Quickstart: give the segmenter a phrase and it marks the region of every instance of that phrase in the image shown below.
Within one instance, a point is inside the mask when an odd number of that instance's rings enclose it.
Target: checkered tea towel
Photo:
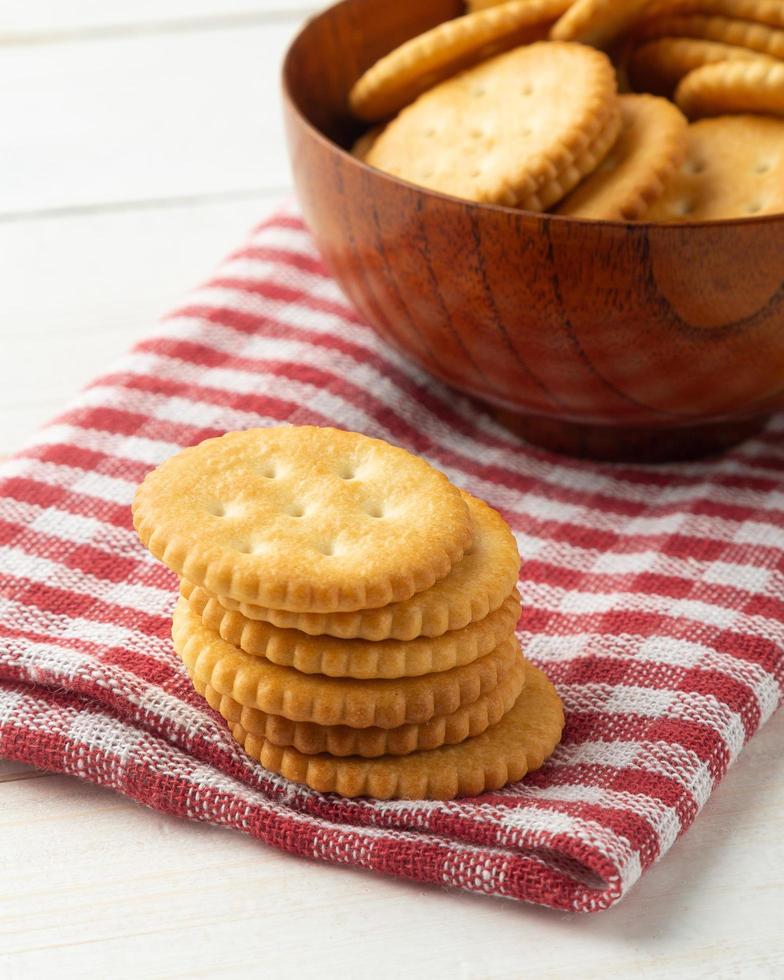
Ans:
[[[166,813],[236,828],[268,844],[307,857],[568,910],[595,911],[616,903],[689,826],[742,747],[781,702],[784,679],[784,422],[714,462],[651,468],[580,463],[527,447],[495,425],[476,405],[426,376],[383,343],[355,314],[327,275],[297,214],[284,211],[255,230],[212,279],[0,469],[0,756],[91,780]],[[176,578],[144,552],[131,527],[131,496],[147,471],[181,448],[231,429],[280,423],[336,425],[390,440],[423,455],[456,482],[500,510],[515,530],[523,557],[521,638],[524,652],[555,681],[568,713],[563,744],[542,770],[501,791],[451,803],[351,801],[318,794],[266,772],[235,745],[221,721],[194,692],[169,642]]]

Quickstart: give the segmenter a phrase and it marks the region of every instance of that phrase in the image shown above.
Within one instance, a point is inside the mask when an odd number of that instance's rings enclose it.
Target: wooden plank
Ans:
[[[286,187],[290,181],[280,113],[279,69],[284,50],[300,24],[299,18],[288,18],[280,22],[238,30],[224,29],[6,49],[0,58],[0,88],[14,96],[0,101],[0,157],[3,161],[3,180],[0,184],[0,218],[55,208],[70,208]]]
[[[0,224],[0,266],[4,271],[0,302],[0,330],[11,356],[0,358],[0,447],[9,452],[21,445],[34,428],[56,413],[78,388],[102,371],[138,337],[152,329],[155,319],[192,287],[208,277],[216,265],[279,200],[277,192],[217,202],[48,218]]]
[[[195,29],[223,24],[239,26],[267,22],[278,18],[303,16],[317,9],[317,4],[293,0],[231,0],[230,4],[217,0],[113,0],[99,4],[91,0],[15,0],[4,0],[0,10],[0,44],[41,43],[61,42],[77,37],[104,37],[125,33]]]
[[[784,957],[780,934],[780,907],[784,861],[784,769],[781,762],[784,714],[779,714],[756,739],[706,807],[696,826],[616,909],[592,917],[575,917],[484,898],[428,888],[287,857],[237,834],[162,817],[104,791],[61,777],[0,785],[0,902],[5,904],[0,926],[0,974],[14,976],[79,975],[93,977],[255,975],[282,977],[398,977],[409,976],[485,978],[507,977],[656,978],[770,977],[783,975]]]

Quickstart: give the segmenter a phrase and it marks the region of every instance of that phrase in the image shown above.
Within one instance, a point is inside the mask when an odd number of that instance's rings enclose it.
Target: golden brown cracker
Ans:
[[[542,212],[552,208],[571,192],[581,181],[595,172],[600,166],[617,141],[622,125],[620,111],[609,118],[605,127],[590,147],[579,153],[575,159],[554,178],[542,185],[535,194],[528,198],[525,205],[528,210],[535,212]]]
[[[566,216],[598,220],[637,220],[655,199],[659,197],[685,157],[688,124],[682,113],[665,99],[649,95],[625,95],[620,97],[622,124],[620,137],[601,165],[559,206],[558,213]]]
[[[330,612],[378,607],[407,599],[443,577],[471,543],[471,521],[460,491],[423,459],[380,440],[336,429],[305,426],[241,430],[179,452],[148,475],[135,496],[133,511],[135,529],[152,554],[178,574],[218,595],[289,611]]]
[[[550,36],[555,41],[574,41],[602,48],[610,47],[615,40],[628,31],[644,13],[653,0],[575,0],[551,29]]]
[[[784,27],[784,4],[779,0],[655,0],[645,15],[651,18],[668,15],[697,13],[711,15],[718,15],[767,24],[774,27]]]
[[[628,60],[627,67],[632,86],[637,90],[670,97],[683,77],[697,68],[722,61],[746,60],[762,57],[746,48],[717,42],[691,38],[675,38],[665,37],[644,44],[634,49]]]
[[[352,88],[349,97],[350,108],[357,118],[371,122],[393,116],[428,89],[461,70],[503,50],[541,38],[546,33],[545,29],[566,7],[571,0],[513,0],[446,21],[408,41],[378,61],[359,78]]]
[[[482,501],[463,493],[470,517],[472,542],[461,560],[454,565],[450,573],[430,588],[405,601],[380,608],[346,613],[318,614],[293,613],[246,603],[238,603],[224,596],[217,597],[224,607],[241,612],[246,618],[273,623],[277,627],[295,629],[313,635],[325,634],[345,639],[358,638],[377,641],[388,639],[411,640],[419,636],[436,637],[483,619],[501,606],[516,589],[520,563],[516,542],[507,524],[499,514]],[[181,590],[188,598],[194,586],[183,580]]]
[[[377,641],[358,639],[345,640],[323,635],[311,636],[295,629],[282,629],[266,622],[248,619],[239,612],[229,610],[198,586],[188,590],[189,606],[208,628],[214,630],[227,642],[254,656],[263,656],[277,664],[310,674],[367,679],[419,676],[468,664],[488,653],[513,632],[520,615],[520,601],[516,591],[489,615],[460,629],[447,632],[437,637],[421,637],[406,641],[390,639]]]
[[[616,78],[610,61],[601,53],[580,44],[538,43],[495,57],[445,82],[421,96],[389,124],[368,155],[368,164],[421,186],[469,200],[528,208],[540,190],[570,168],[619,119]]]
[[[554,688],[542,672],[527,663],[525,686],[511,710],[496,724],[480,735],[457,744],[401,756],[383,756],[377,759],[338,758],[325,754],[313,756],[277,746],[263,737],[249,734],[239,722],[231,726],[234,737],[254,759],[258,759],[265,768],[324,793],[336,792],[345,797],[374,797],[378,799],[451,799],[461,796],[474,796],[519,780],[528,772],[540,767],[552,753],[560,740],[564,722],[562,705]]]
[[[637,34],[640,39],[654,39],[664,37],[680,37],[707,40],[741,47],[777,58],[784,58],[784,31],[764,24],[720,16],[694,14],[690,15],[667,15],[652,19],[640,25]]]
[[[761,58],[746,61],[726,62],[708,65],[694,70],[683,78],[675,92],[675,102],[690,119],[737,113],[766,114],[784,116],[784,63]]]
[[[241,704],[296,721],[307,721],[322,725],[346,725],[357,728],[375,727],[394,728],[407,724],[423,724],[435,716],[450,714],[492,690],[520,656],[519,644],[515,638],[505,640],[494,650],[472,663],[443,672],[413,678],[364,680],[309,675],[273,663],[265,658],[251,656],[224,641],[192,612],[185,599],[181,597],[175,608],[172,634],[175,649],[190,673],[222,694],[227,694]]]
[[[420,726],[411,724],[391,729],[374,727],[359,729],[344,726],[322,726],[307,722],[297,722],[242,705],[228,695],[222,695],[193,676],[194,686],[228,722],[240,724],[247,732],[282,747],[290,746],[305,754],[313,755],[325,752],[338,757],[357,755],[367,759],[385,755],[405,755],[463,741],[467,738],[479,735],[501,719],[517,700],[525,680],[525,662],[520,658],[501,679],[497,687],[470,704],[459,708],[451,714],[435,717]]]
[[[768,117],[748,115],[737,115],[700,120],[689,127],[687,154],[685,161],[663,196],[644,215],[644,221],[699,221],[745,217],[784,212],[784,120]]]

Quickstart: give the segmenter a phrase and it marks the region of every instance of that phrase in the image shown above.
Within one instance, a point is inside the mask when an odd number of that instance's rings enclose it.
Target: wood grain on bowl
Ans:
[[[360,72],[395,45],[462,11],[460,0],[346,0],[310,22],[291,46],[284,69],[285,111],[293,172],[303,212],[327,265],[362,317],[383,337],[438,378],[492,405],[505,422],[533,441],[563,451],[609,458],[678,458],[718,450],[751,433],[773,411],[784,406],[784,216],[699,224],[653,225],[581,221],[459,201],[406,184],[370,168],[344,151],[361,132],[349,116],[346,96]]]

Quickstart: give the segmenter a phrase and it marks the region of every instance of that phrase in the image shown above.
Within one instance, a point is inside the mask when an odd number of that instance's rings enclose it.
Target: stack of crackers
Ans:
[[[353,152],[371,166],[421,186],[464,199],[596,220],[657,221],[708,220],[784,212],[784,4],[781,0],[468,0],[468,13],[440,25],[389,53],[360,76],[349,95],[350,107],[358,120],[374,125],[356,142]]]
[[[234,738],[268,769],[320,791],[381,798],[446,799],[496,789],[541,765],[558,743],[563,725],[561,701],[543,674],[523,659],[514,631],[520,612],[517,584],[519,557],[515,540],[500,514],[457,488],[424,460],[389,444],[354,433],[320,427],[284,427],[233,432],[180,452],[147,476],[133,503],[134,526],[151,553],[180,576],[180,597],[173,615],[173,643],[196,688],[228,723]]]

